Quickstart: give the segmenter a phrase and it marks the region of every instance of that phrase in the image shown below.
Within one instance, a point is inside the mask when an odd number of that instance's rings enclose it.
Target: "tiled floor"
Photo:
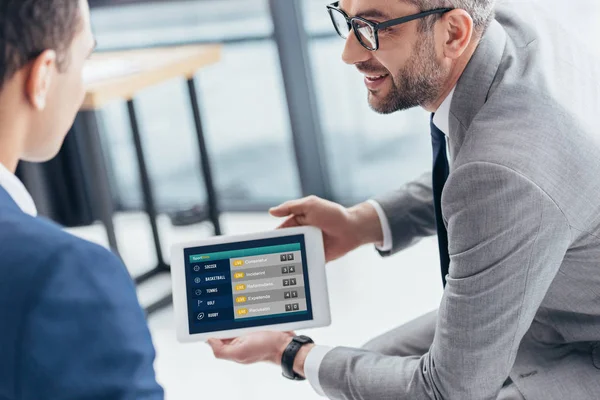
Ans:
[[[439,274],[437,244],[432,238],[423,241],[416,246],[391,258],[383,259],[370,247],[362,248],[327,266],[333,323],[330,327],[302,332],[314,338],[317,343],[330,345],[359,346],[372,337],[437,307],[442,293],[441,280]],[[215,360],[208,346],[202,343],[182,345],[175,340],[172,309],[168,309],[151,316],[149,323],[158,355],[156,363],[157,377],[166,390],[168,399],[184,399],[305,400],[318,398],[308,383],[296,383],[285,380],[276,367],[269,365],[242,366],[227,362]],[[118,217],[116,222],[123,256],[134,275],[150,267],[155,262],[150,245],[151,238],[143,215],[129,214]],[[264,214],[228,214],[223,216],[224,229],[229,233],[241,233],[273,229],[277,221]],[[208,235],[211,230],[206,225],[174,230],[166,220],[160,220],[161,235],[166,242],[187,241]],[[170,280],[166,277],[138,291],[142,304],[170,289]],[[100,243],[105,243],[102,227],[76,229],[76,234]]]

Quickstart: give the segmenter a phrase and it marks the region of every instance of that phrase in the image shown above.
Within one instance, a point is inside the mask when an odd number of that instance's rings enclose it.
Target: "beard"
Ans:
[[[416,43],[413,50],[413,55],[402,69],[396,74],[390,74],[392,86],[387,96],[380,99],[376,98],[376,93],[370,92],[368,96],[369,105],[376,112],[382,114],[388,114],[431,103],[435,101],[439,95],[446,73],[442,65],[436,60],[435,45],[432,32],[422,34],[423,39]],[[369,71],[369,67],[365,66],[361,70]]]

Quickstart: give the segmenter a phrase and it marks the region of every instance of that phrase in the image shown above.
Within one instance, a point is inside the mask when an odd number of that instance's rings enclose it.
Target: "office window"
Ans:
[[[369,109],[367,101],[367,91],[362,76],[355,67],[344,64],[341,59],[344,41],[335,34],[325,7],[327,2],[320,0],[303,0],[305,25],[310,38],[310,53],[318,103],[325,141],[332,184],[336,197],[345,202],[355,202],[397,188],[431,168],[431,147],[429,131],[429,117],[424,111],[417,109],[382,116]]]
[[[272,25],[266,0],[198,0],[139,3],[122,6],[93,8],[92,21],[101,51],[208,42],[223,43],[221,62],[199,71],[197,75],[203,122],[218,193],[224,209],[261,209],[287,199],[300,196],[300,185],[292,146],[287,109],[276,46],[272,38]],[[174,81],[146,90],[137,100],[141,131],[158,204],[161,210],[184,208],[204,201],[205,196],[199,165],[194,127],[184,81]],[[133,147],[124,104],[112,104],[103,111],[103,132],[109,148],[118,200],[124,208],[136,208],[142,206]]]

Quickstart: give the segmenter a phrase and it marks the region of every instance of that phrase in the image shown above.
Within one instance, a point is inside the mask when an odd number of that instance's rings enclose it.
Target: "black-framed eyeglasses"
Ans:
[[[427,11],[379,23],[374,22],[360,17],[356,17],[350,18],[344,11],[339,8],[339,1],[327,6],[327,8],[334,26],[340,37],[347,39],[351,31],[354,31],[355,35],[363,47],[370,51],[375,51],[379,49],[379,31],[387,28],[405,23],[432,15],[445,13],[454,10],[451,8],[441,8]]]

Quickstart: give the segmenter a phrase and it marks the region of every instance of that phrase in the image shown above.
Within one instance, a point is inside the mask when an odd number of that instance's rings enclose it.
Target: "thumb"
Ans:
[[[296,219],[299,218],[295,216],[291,216],[286,220],[280,224],[277,229],[283,229],[301,226],[301,223]]]
[[[286,202],[280,205],[269,210],[270,214],[275,217],[284,217],[292,215],[300,215],[305,213],[305,209],[306,201],[305,199],[301,199],[297,200],[294,200]]]
[[[269,212],[272,216],[281,218],[282,217],[286,217],[290,215],[292,213],[290,208],[287,203],[285,203],[275,207],[269,209]]]

